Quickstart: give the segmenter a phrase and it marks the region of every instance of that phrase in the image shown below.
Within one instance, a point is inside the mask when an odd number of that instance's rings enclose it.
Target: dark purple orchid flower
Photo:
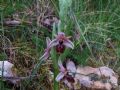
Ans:
[[[56,47],[56,51],[59,53],[63,53],[65,49],[65,47],[72,48],[73,49],[74,48],[74,44],[69,40],[69,37],[66,37],[64,33],[62,32],[58,32],[58,35],[55,36],[55,40],[54,38],[51,42],[50,38],[47,37],[46,39],[47,47],[45,50],[45,52],[40,59],[43,60],[49,59],[48,58],[50,54],[51,48],[55,46]]]
[[[56,80],[57,82],[58,80],[58,82],[62,80],[69,88],[72,88],[72,83],[74,83],[75,82],[74,77],[75,71],[76,73],[76,68],[74,63],[70,60],[68,60],[66,64],[66,68],[64,67],[61,61],[62,60],[58,60],[58,62],[60,73],[57,75]]]
[[[57,32],[59,33],[54,37],[56,38],[52,40],[49,46],[52,47],[56,46],[56,51],[59,53],[63,53],[65,49],[65,47],[72,48],[73,49],[74,48],[74,44],[69,40],[69,37],[67,37],[66,38],[65,33],[61,32]]]
[[[64,33],[62,32],[58,32],[58,35],[55,36],[55,40],[54,38],[51,42],[50,38],[47,37],[46,39],[47,47],[45,50],[45,52],[41,58],[40,59],[44,60],[48,59],[48,58],[50,54],[51,48],[55,46],[56,48],[56,52],[61,53],[63,53],[65,49],[65,47],[72,48],[73,49],[74,48],[74,44],[69,40],[69,37],[66,37]]]

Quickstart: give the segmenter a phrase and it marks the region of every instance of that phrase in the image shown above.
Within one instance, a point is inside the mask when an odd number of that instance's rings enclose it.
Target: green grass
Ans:
[[[75,49],[73,50],[66,51],[67,55],[72,58],[76,60],[78,64],[83,65],[89,65],[94,67],[103,66],[103,65],[108,66],[112,68],[120,75],[120,25],[120,1],[118,0],[77,0],[73,1],[72,5],[68,10],[68,12],[63,12],[67,16],[63,16],[65,17],[59,16],[60,11],[59,11],[62,6],[60,8],[59,4],[59,0],[28,0],[30,1],[24,0],[1,0],[0,3],[0,60],[5,60],[9,58],[9,53],[8,55],[9,49],[8,51],[3,49],[4,48],[9,48],[11,47],[16,48],[11,51],[15,52],[15,57],[12,57],[12,61],[15,66],[16,72],[19,76],[26,77],[28,76],[30,71],[32,71],[33,68],[38,61],[40,56],[43,54],[45,46],[45,38],[48,37],[52,37],[52,33],[47,29],[41,26],[40,23],[41,20],[46,17],[49,16],[48,12],[53,11],[52,15],[59,17],[62,21],[61,29],[67,34],[67,35],[72,37],[71,39],[73,40],[75,45]],[[34,81],[27,82],[31,79],[26,79],[21,82],[20,90],[25,90],[35,88],[35,90],[39,89],[44,90],[50,90],[46,87],[49,86],[52,90],[53,84],[53,83],[50,84],[49,76],[50,76],[48,73],[51,68],[51,64],[47,63],[43,64],[41,69],[38,66],[38,73],[40,77],[34,78]],[[4,25],[4,21],[8,19],[20,19],[21,23],[20,25],[14,26],[10,26]],[[11,88],[4,83],[1,79],[0,84],[0,88],[7,88],[13,90],[15,89]],[[25,23],[29,21],[33,23],[29,25],[28,23]],[[75,36],[78,35],[78,37]]]

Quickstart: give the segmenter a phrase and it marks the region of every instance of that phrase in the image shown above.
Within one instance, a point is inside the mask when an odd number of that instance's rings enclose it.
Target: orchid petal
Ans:
[[[65,36],[65,33],[63,32],[58,32],[58,35],[62,35]]]
[[[74,63],[72,61],[68,60],[66,64],[67,71],[71,72],[75,73],[76,71],[76,67]],[[69,73],[71,74],[73,73]]]
[[[49,52],[45,52],[40,58],[40,60],[47,60],[49,56]]]
[[[68,39],[66,40],[65,40],[63,44],[67,47],[74,49],[74,44]]]
[[[60,67],[60,71],[63,72],[65,72],[65,69],[61,61],[62,60],[58,60],[58,66]]]
[[[64,78],[65,74],[62,72],[61,72],[57,75],[56,80],[58,82],[62,79]]]
[[[53,47],[59,44],[59,43],[57,39],[54,39],[50,42],[49,47],[49,48]]]
[[[47,47],[48,47],[51,41],[49,37],[46,37],[46,39]]]

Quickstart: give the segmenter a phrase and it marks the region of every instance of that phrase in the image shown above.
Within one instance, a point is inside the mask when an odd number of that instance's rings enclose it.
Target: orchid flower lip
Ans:
[[[71,84],[66,78],[64,81],[64,82],[70,89],[71,90],[75,90],[72,88],[74,88]]]

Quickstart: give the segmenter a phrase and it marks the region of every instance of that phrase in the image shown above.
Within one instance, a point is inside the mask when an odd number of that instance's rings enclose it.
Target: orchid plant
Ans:
[[[47,47],[46,48],[44,52],[44,53],[40,58],[41,61],[46,61],[50,56],[51,55],[55,55],[51,53],[53,48],[57,55],[58,53],[59,57],[59,58],[56,58],[59,59],[61,57],[60,55],[64,53],[65,49],[68,48],[74,49],[74,45],[70,39],[70,37],[67,37],[64,32],[57,32],[59,33],[55,34],[55,38],[53,40],[49,40],[51,39],[47,37],[46,40]],[[55,63],[52,63],[56,65],[53,65],[55,68],[57,63],[60,69],[60,73],[57,75],[54,74],[54,76],[58,76],[54,78],[57,78],[55,79],[57,82],[62,81],[70,88],[72,88],[72,84],[74,81],[73,75],[70,73],[75,73],[76,69],[75,65],[72,61],[68,60],[70,61],[67,61],[66,65],[66,69],[62,64],[62,62],[63,61],[59,60],[58,61],[58,63],[54,62],[54,59],[53,62]],[[56,82],[54,86],[55,86],[54,90],[56,87]],[[54,73],[56,73],[55,71]]]
[[[67,14],[69,12],[67,12],[72,4],[72,0],[59,0],[59,7],[60,9],[59,14],[60,20],[57,24],[57,27],[55,27],[55,25],[56,23],[53,24],[52,39],[51,41],[50,38],[47,37],[46,40],[47,47],[46,48],[43,55],[40,58],[41,61],[45,61],[51,56],[52,61],[53,59],[54,75],[54,90],[59,90],[58,87],[59,89],[58,84],[59,86],[58,82],[61,81],[63,81],[69,88],[73,88],[72,85],[72,84],[74,81],[74,74],[72,74],[76,72],[76,68],[74,63],[73,62],[69,60],[66,64],[66,68],[62,65],[62,61],[60,60],[62,56],[62,54],[66,53],[65,52],[66,47],[67,48],[74,49],[74,45],[72,41],[71,41],[69,36],[66,36],[64,32],[60,31],[65,29],[64,22],[65,24],[64,20],[66,20]],[[56,28],[58,32],[56,34]],[[61,70],[58,70],[58,66],[59,68]],[[58,71],[60,71],[59,75],[58,72]],[[58,55],[58,57],[55,56]]]

